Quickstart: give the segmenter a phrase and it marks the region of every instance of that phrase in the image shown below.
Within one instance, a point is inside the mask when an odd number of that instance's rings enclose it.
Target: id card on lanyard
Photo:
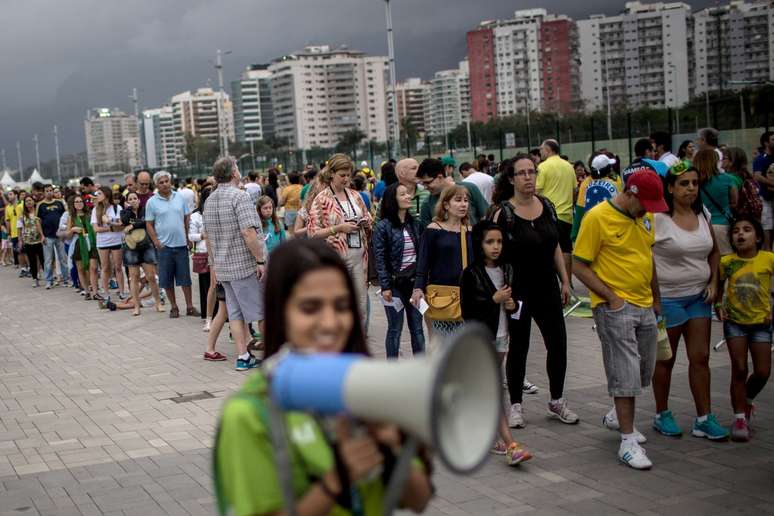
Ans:
[[[350,249],[358,249],[362,248],[362,242],[359,226],[357,230],[346,235],[347,245]],[[348,193],[345,188],[344,192],[347,198],[347,202],[351,210],[353,218],[357,218],[357,212],[350,198]],[[332,188],[330,188],[335,200],[345,217],[345,221],[347,221],[347,212],[342,204],[339,200]]]

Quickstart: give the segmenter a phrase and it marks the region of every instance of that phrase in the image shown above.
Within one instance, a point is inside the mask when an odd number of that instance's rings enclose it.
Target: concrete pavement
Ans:
[[[0,361],[0,516],[122,514],[147,516],[159,514],[215,514],[210,472],[211,446],[218,414],[224,399],[240,385],[246,376],[233,370],[233,361],[214,363],[202,361],[205,339],[199,319],[182,317],[176,321],[146,308],[138,319],[126,311],[110,313],[76,295],[72,289],[31,289],[31,280],[19,280],[11,268],[0,268],[0,350],[5,358]],[[598,342],[589,319],[569,318],[567,398],[582,422],[570,427],[544,417],[548,395],[544,348],[538,331],[534,330],[527,377],[541,388],[538,394],[524,397],[527,428],[513,433],[536,457],[519,468],[509,468],[496,456],[474,475],[463,478],[438,469],[434,479],[438,491],[427,514],[439,515],[582,514],[684,514],[774,513],[774,388],[768,386],[759,398],[754,440],[748,444],[712,443],[695,438],[667,439],[649,429],[654,406],[650,391],[641,399],[636,426],[648,437],[647,450],[656,467],[647,473],[630,470],[616,462],[618,435],[601,427],[601,416],[609,409]],[[713,409],[723,424],[730,423],[728,358],[725,349],[711,354]],[[690,429],[693,407],[687,380],[687,361],[681,348],[673,382],[671,407],[683,429]],[[371,348],[382,357],[385,320],[381,306],[372,294]],[[218,348],[232,359],[234,354],[224,331]],[[409,356],[408,331],[404,329],[403,353]],[[713,340],[719,338],[720,326],[713,324]]]

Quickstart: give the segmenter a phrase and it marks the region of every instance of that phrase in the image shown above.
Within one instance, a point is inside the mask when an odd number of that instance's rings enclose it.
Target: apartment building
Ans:
[[[271,74],[271,91],[274,115],[274,126],[276,137],[287,140],[290,146],[301,149],[307,149],[315,146],[334,147],[345,132],[355,129],[361,130],[368,139],[384,142],[388,139],[386,86],[388,78],[387,57],[366,55],[362,52],[344,47],[333,49],[329,45],[307,46],[301,51],[275,59],[268,68]]]

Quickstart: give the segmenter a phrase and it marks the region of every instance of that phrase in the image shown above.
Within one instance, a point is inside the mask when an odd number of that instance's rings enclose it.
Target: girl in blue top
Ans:
[[[270,253],[283,242],[286,240],[286,236],[284,227],[279,221],[276,212],[273,200],[268,196],[263,195],[257,200],[257,206],[262,225],[267,251]]]

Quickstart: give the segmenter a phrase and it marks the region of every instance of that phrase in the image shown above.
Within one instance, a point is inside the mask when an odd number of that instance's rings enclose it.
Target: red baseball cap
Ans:
[[[627,190],[636,196],[645,210],[652,213],[665,212],[669,210],[668,206],[664,199],[664,194],[662,180],[656,173],[645,170],[633,173],[628,179],[627,184]]]

